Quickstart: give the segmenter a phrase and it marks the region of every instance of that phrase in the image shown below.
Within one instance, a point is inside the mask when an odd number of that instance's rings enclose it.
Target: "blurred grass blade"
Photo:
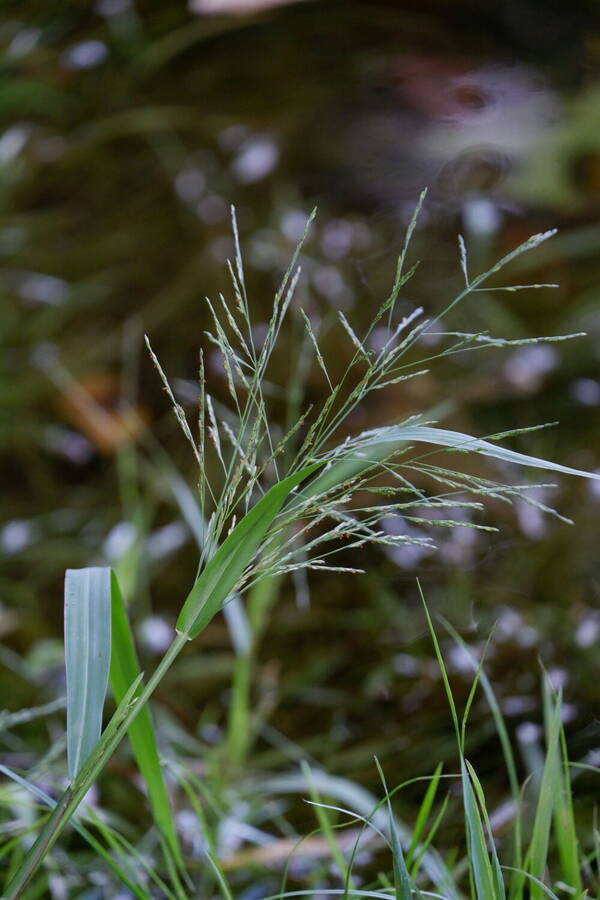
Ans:
[[[388,819],[390,836],[392,849],[394,884],[394,894],[395,900],[411,900],[412,895],[411,888],[411,882],[403,852],[399,835],[394,816],[389,793],[383,771],[377,758],[374,759],[384,788],[388,813]]]
[[[223,871],[216,858],[207,847],[204,852],[208,860],[217,882],[221,891],[221,896],[226,900],[234,900],[234,897],[225,878]]]
[[[516,763],[509,735],[499,703],[488,677],[470,648],[448,621],[440,617],[444,626],[455,642],[467,656],[475,673],[479,672],[479,679],[492,714],[502,749],[514,807],[513,852],[513,868],[516,872],[521,869],[522,857],[521,810],[521,792],[518,779]],[[510,896],[512,900],[520,896],[522,884],[522,876],[512,879]]]
[[[515,872],[521,878],[530,882],[537,887],[542,897],[545,895],[551,899],[549,900],[559,900],[558,895],[540,879],[537,878],[524,870],[517,870],[510,866],[504,865],[502,867],[503,870]],[[534,891],[530,890],[529,896],[531,897]]]
[[[419,580],[417,584],[426,617],[443,683],[450,709],[460,754],[463,798],[469,866],[472,884],[477,900],[501,900],[504,896],[504,887],[495,848],[492,854],[492,863],[487,851],[484,829],[476,795],[473,786],[475,784],[493,847],[491,832],[487,818],[482,791],[474,771],[464,757],[464,734],[459,725],[458,715],[443,656]],[[483,670],[479,663],[476,672],[475,688],[477,681],[477,673]]]
[[[338,843],[333,825],[328,814],[331,808],[321,802],[321,796],[314,782],[308,761],[304,760],[301,763],[301,768],[306,781],[316,817],[330,851],[333,862],[337,865],[340,875],[345,884],[352,887],[351,873],[346,862],[343,852]]]
[[[579,848],[576,830],[569,765],[564,731],[561,726],[560,735],[560,741],[561,749],[559,771],[560,789],[557,793],[554,816],[554,831],[558,847],[562,870],[562,880],[568,884],[574,891],[576,896],[583,896],[583,887],[579,857]]]
[[[496,891],[495,878],[487,851],[483,826],[475,794],[465,759],[461,757],[461,773],[469,860],[473,878],[477,900],[499,900]]]
[[[546,754],[539,792],[531,840],[526,860],[526,871],[539,881],[543,881],[546,868],[552,818],[556,795],[561,789],[558,760],[559,746],[559,739],[561,724],[561,707],[560,698],[557,698],[548,723],[547,745]],[[538,884],[534,882],[530,888],[531,900],[541,900],[543,892]]]
[[[445,816],[450,799],[450,794],[447,793],[428,831],[420,845],[417,848],[418,851],[411,864],[410,876],[414,884],[421,867],[421,862],[431,846],[441,824]]]
[[[304,468],[273,486],[252,509],[248,512],[222,544],[201,573],[186,600],[177,620],[176,629],[190,639],[196,637],[219,611],[227,598],[237,586],[244,571],[255,555],[270,526],[292,489],[324,464],[319,462]]]
[[[66,571],[64,605],[65,657],[67,693],[67,745],[69,777],[73,780],[95,747],[100,737],[103,711],[108,682],[111,646],[110,568],[98,568],[70,569]]]
[[[108,823],[104,821],[102,816],[89,806],[85,811],[91,822],[105,841],[116,859],[122,859],[124,864],[131,873],[131,878],[136,877],[139,881],[153,882],[160,892],[159,896],[163,897],[167,900],[179,900],[155,870],[152,857],[148,857]],[[146,889],[142,893],[142,900],[148,900],[148,893]]]
[[[457,711],[442,653],[421,586],[420,582],[417,578],[417,586],[424,609],[428,627],[432,640],[437,661],[439,667],[446,696],[449,705],[456,737],[459,748],[462,755],[461,737],[461,733]]]
[[[512,796],[516,806],[519,804],[520,790],[516,763],[509,735],[499,703],[488,677],[471,649],[454,628],[446,619],[439,616],[445,628],[469,660],[475,673],[479,672],[479,678],[482,688],[491,711],[502,748],[507,774],[510,784]]]
[[[505,896],[505,892],[504,881],[498,857],[493,834],[486,807],[484,792],[477,775],[475,771],[469,762],[465,760],[469,775],[479,806],[480,811],[486,830],[488,845],[490,849],[491,867],[495,890],[494,891],[496,897],[504,900]]]
[[[407,865],[412,865],[427,821],[429,817],[437,792],[440,781],[443,765],[442,763],[438,763],[427,788],[425,795],[418,812],[406,856],[407,860]]]
[[[163,773],[160,762],[150,710],[146,705],[140,712],[129,728],[128,734],[136,761],[148,792],[148,796],[155,823],[168,848],[179,868],[183,870],[183,862]],[[111,597],[113,650],[110,668],[110,679],[111,689],[117,703],[122,700],[130,686],[140,674],[140,670],[130,626],[116,574],[111,571]]]
[[[564,730],[561,720],[557,745],[552,760],[555,767],[553,780],[557,786],[554,792],[554,834],[562,870],[560,879],[566,883],[576,896],[582,896],[583,890],[578,845],[572,799],[570,772]],[[543,684],[544,714],[548,745],[552,739],[552,725],[555,709],[561,700],[555,696],[548,678],[546,677]]]

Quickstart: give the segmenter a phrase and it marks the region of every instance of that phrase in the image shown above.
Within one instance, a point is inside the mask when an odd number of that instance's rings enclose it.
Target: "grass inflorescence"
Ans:
[[[406,268],[409,245],[424,198],[422,194],[409,226],[390,293],[360,335],[342,312],[338,313],[339,338],[352,346],[349,365],[337,377],[321,349],[319,322],[296,305],[303,246],[312,218],[275,295],[268,326],[259,333],[252,319],[236,222],[232,215],[235,255],[229,266],[232,297],[207,302],[211,324],[206,339],[219,353],[229,402],[209,394],[204,355],[200,353],[197,423],[192,426],[147,338],[148,349],[198,467],[198,485],[190,505],[190,491],[178,485],[199,544],[198,568],[190,592],[181,605],[174,639],[149,679],[144,681],[117,576],[104,568],[68,572],[66,633],[68,781],[56,800],[18,772],[3,768],[4,774],[39,804],[27,832],[40,832],[28,850],[22,834],[12,837],[2,854],[9,864],[5,898],[32,896],[47,877],[44,865],[65,828],[71,823],[116,879],[138,897],[235,896],[217,835],[225,819],[208,783],[183,764],[173,763],[181,800],[173,801],[158,749],[157,729],[146,703],[180,653],[224,609],[237,652],[225,745],[230,764],[243,768],[252,742],[250,694],[255,647],[283,576],[325,571],[346,576],[362,573],[360,550],[367,545],[394,548],[409,545],[435,550],[434,531],[459,527],[493,531],[482,519],[485,501],[523,502],[552,513],[535,495],[536,484],[496,479],[488,461],[586,477],[588,473],[509,449],[499,442],[546,425],[477,437],[441,427],[427,410],[368,431],[353,431],[356,412],[379,390],[401,390],[403,382],[423,376],[437,359],[474,351],[506,348],[535,339],[508,341],[488,334],[442,331],[441,321],[471,293],[494,289],[488,281],[514,260],[552,236],[553,231],[533,236],[481,275],[470,277],[465,242],[459,239],[459,259],[465,284],[438,317],[429,320],[420,308],[398,316],[398,298],[417,267]],[[309,889],[288,890],[285,875],[275,896],[408,897],[421,894],[454,898],[469,893],[478,900],[555,896],[547,876],[550,856],[566,892],[577,897],[593,882],[598,846],[589,840],[583,850],[577,840],[559,697],[545,686],[546,758],[534,792],[517,784],[516,766],[500,710],[480,662],[461,721],[433,627],[426,610],[456,733],[459,767],[453,776],[436,768],[428,781],[413,829],[398,821],[392,801],[402,785],[390,791],[378,761],[383,797],[370,808],[359,789],[360,809],[347,800],[353,790],[342,780],[314,771],[305,758],[297,780],[315,808],[316,830],[312,835],[289,834],[288,863],[309,853]],[[145,786],[153,822],[148,845],[161,851],[151,862],[115,825],[84,805],[84,798],[127,733]],[[508,863],[497,842],[483,787],[467,755],[468,713],[480,682],[492,709],[509,773],[512,833]],[[449,778],[463,797],[466,854],[446,860],[435,849],[452,793],[438,800]],[[278,395],[286,397],[285,425],[281,428],[272,416],[270,366],[275,353],[289,355],[290,385]],[[174,807],[187,801],[198,831],[198,845],[191,850],[183,843]],[[364,848],[374,843],[384,869],[370,882],[358,871]],[[310,371],[317,373],[324,390],[312,406],[304,396]],[[117,709],[99,736],[108,679]],[[298,346],[290,346],[285,332],[291,315],[304,331]],[[442,349],[423,355],[425,334],[440,337]],[[500,291],[549,285],[499,285]],[[567,340],[580,335],[535,338],[544,342]]]

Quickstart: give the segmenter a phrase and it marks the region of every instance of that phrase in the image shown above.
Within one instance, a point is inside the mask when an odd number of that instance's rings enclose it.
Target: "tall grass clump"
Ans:
[[[234,216],[235,257],[229,268],[233,296],[206,300],[211,323],[207,338],[221,356],[229,399],[228,405],[216,402],[207,390],[202,350],[199,359],[198,421],[191,425],[147,339],[149,352],[198,467],[194,514],[200,522],[198,566],[189,595],[182,601],[173,641],[147,681],[142,674],[116,573],[104,568],[67,571],[65,589],[68,785],[55,801],[15,772],[3,771],[36,796],[42,808],[37,837],[25,854],[15,854],[4,896],[10,900],[22,896],[65,827],[71,822],[135,896],[147,896],[122,858],[138,860],[136,849],[90,813],[76,815],[83,799],[126,734],[145,784],[164,863],[164,877],[152,868],[149,876],[159,897],[194,896],[162,771],[148,701],[179,653],[225,608],[230,625],[240,636],[227,739],[231,757],[242,764],[248,745],[248,691],[254,643],[263,626],[271,587],[286,574],[325,570],[343,575],[359,574],[359,550],[368,544],[433,546],[432,538],[390,533],[381,520],[393,518],[447,528],[465,527],[464,511],[472,517],[470,528],[494,530],[477,520],[488,497],[509,503],[518,500],[540,507],[533,483],[507,483],[462,469],[464,455],[484,457],[528,468],[584,476],[585,472],[511,450],[499,442],[529,428],[481,438],[442,428],[425,413],[359,433],[349,433],[352,414],[376,392],[425,374],[433,360],[461,353],[524,344],[481,333],[442,332],[443,349],[423,359],[416,353],[424,337],[467,296],[494,287],[488,281],[521,254],[533,250],[554,233],[536,234],[481,275],[470,276],[464,242],[458,244],[465,285],[438,316],[428,319],[421,308],[399,317],[396,302],[417,266],[407,267],[407,252],[424,194],[408,228],[391,291],[362,335],[339,313],[340,336],[352,347],[350,362],[340,378],[333,378],[321,346],[319,330],[304,311],[298,309],[305,333],[298,352],[287,344],[285,330],[301,275],[300,258],[306,232],[275,296],[265,337],[257,342]],[[472,887],[478,899],[505,896],[478,780],[467,760],[461,757]],[[390,804],[387,812],[394,859],[393,885],[381,892],[357,892],[347,869],[345,896],[409,896],[422,859],[430,859],[419,838],[410,845],[407,863]],[[286,427],[280,428],[272,421],[267,400],[271,360],[279,347],[292,359]],[[544,806],[528,857],[537,884],[542,884],[546,813]],[[313,407],[304,403],[304,380],[311,367],[318,369],[325,390],[322,402]],[[231,892],[209,841],[205,856],[224,897]],[[559,727],[552,713],[550,728],[553,772],[556,779]],[[102,731],[100,727],[108,684],[117,708]],[[336,836],[320,813],[335,858]],[[511,291],[545,285],[513,285],[496,288]],[[561,341],[578,335],[535,338],[539,341]],[[373,350],[375,329],[386,336]],[[347,565],[349,549],[357,564]]]

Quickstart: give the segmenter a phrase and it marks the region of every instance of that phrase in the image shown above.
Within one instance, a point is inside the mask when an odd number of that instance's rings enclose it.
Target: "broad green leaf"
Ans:
[[[143,676],[141,673],[129,687],[103,731],[100,739],[95,747],[93,752],[82,766],[71,785],[73,797],[80,795],[83,797],[110,757],[126,733],[130,722],[130,718],[138,715],[140,711],[138,700],[143,683]]]
[[[183,863],[168,795],[160,762],[150,710],[146,704],[131,725],[128,734],[134,755],[148,792],[148,797],[156,825],[178,865],[182,867]],[[110,682],[112,691],[117,703],[121,701],[130,686],[140,674],[140,669],[130,626],[116,574],[111,572],[112,631],[113,649],[110,670]]]
[[[177,630],[191,639],[197,636],[219,611],[227,598],[237,586],[244,571],[257,552],[269,528],[292,489],[308,477],[324,463],[320,462],[304,468],[273,486],[265,495],[242,519],[210,560],[196,581],[182,608],[176,624]]]
[[[73,780],[94,749],[100,737],[104,703],[107,690],[111,648],[110,570],[106,568],[85,568],[76,570],[70,569],[66,571],[65,580],[64,611],[65,653],[67,696],[67,744],[69,777]]]

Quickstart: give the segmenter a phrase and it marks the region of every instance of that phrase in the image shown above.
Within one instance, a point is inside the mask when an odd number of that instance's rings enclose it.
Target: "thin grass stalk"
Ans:
[[[101,738],[98,746],[73,782],[63,793],[45,826],[26,856],[21,867],[6,889],[4,900],[17,900],[21,896],[36,873],[45,857],[64,830],[93,783],[101,772],[132,723],[148,701],[166,673],[188,641],[188,636],[184,634],[177,634],[146,685],[131,704],[132,696],[137,688],[136,682],[132,686],[113,717],[114,726],[108,738]]]
[[[107,864],[115,873],[124,885],[128,887],[139,900],[146,900],[147,895],[138,887],[131,882],[127,874],[117,861],[111,857],[106,849],[85,826],[81,821],[74,821],[74,827],[90,846]],[[54,801],[38,787],[29,783],[19,775],[4,766],[0,765],[0,772],[26,789],[52,810],[55,806]],[[9,853],[14,846],[22,847],[22,838],[35,831],[39,833],[41,820],[43,819],[42,828],[50,816],[49,812],[47,815],[43,815],[33,824],[10,841],[0,848],[0,858]],[[86,812],[100,829],[106,829],[105,839],[114,833],[102,822],[88,806]],[[6,880],[9,882],[12,876],[10,869]]]
[[[313,780],[311,771],[307,762],[303,761],[301,767],[308,786],[310,796],[314,806],[317,820],[329,847],[334,861],[339,871],[342,880],[352,886],[352,881],[344,855],[337,842],[333,827],[330,821],[325,808],[321,803],[319,792]]]

